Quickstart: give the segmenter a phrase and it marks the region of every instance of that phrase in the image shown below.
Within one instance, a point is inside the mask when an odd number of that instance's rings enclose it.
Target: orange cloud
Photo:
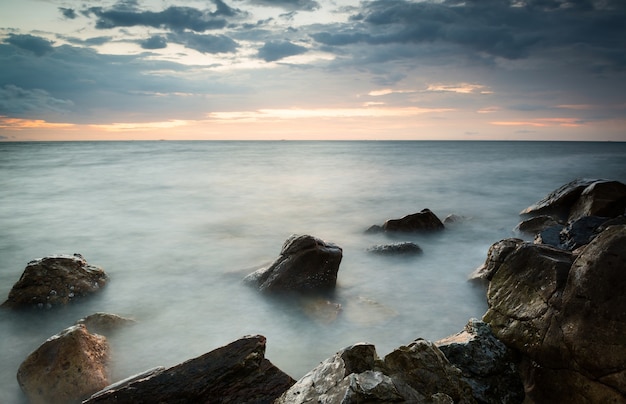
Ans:
[[[12,118],[5,116],[0,116],[0,129],[15,131],[30,129],[65,129],[70,128],[75,126],[75,124],[67,123],[51,123],[44,120],[38,119],[34,120],[30,119]]]
[[[508,126],[521,126],[544,127],[556,126],[569,127],[578,127],[583,126],[579,119],[571,118],[543,118],[527,121],[494,121],[489,123],[493,125]]]

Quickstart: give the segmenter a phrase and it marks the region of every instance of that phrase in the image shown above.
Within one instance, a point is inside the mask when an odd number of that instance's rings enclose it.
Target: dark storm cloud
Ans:
[[[37,56],[42,56],[48,53],[53,51],[53,42],[40,37],[35,36],[28,34],[14,34],[10,33],[8,37],[4,41],[14,46],[31,52]]]
[[[251,0],[250,3],[253,4],[257,4],[265,6],[273,6],[289,10],[295,10],[312,11],[318,9],[320,6],[318,2],[313,0]]]
[[[70,100],[64,100],[53,97],[46,91],[41,89],[25,89],[14,85],[8,84],[0,88],[0,115],[15,116],[19,116],[31,112],[40,113],[48,111],[59,112],[65,112],[74,105]]]
[[[548,0],[532,0],[514,3],[506,0],[473,0],[437,2],[412,2],[401,0],[379,0],[364,4],[360,12],[352,16],[351,23],[335,29],[319,30],[311,35],[318,43],[329,46],[344,46],[358,43],[375,45],[400,44],[447,44],[457,47],[457,52],[464,49],[467,54],[478,53],[510,59],[526,58],[534,51],[557,49],[577,49],[592,52],[613,64],[625,67],[623,53],[626,43],[626,2],[613,0],[603,2],[604,6],[594,6],[594,2],[583,0],[570,1]]]
[[[65,18],[69,19],[73,19],[77,18],[77,14],[75,10],[70,8],[58,7],[59,10]]]
[[[222,53],[230,53],[235,51],[238,47],[237,42],[224,35],[197,34],[190,32],[179,32],[168,35],[168,39],[172,42],[181,44],[188,48],[196,50],[203,53],[209,53],[213,54]]]
[[[212,0],[216,7],[215,11],[201,10],[192,7],[176,6],[171,6],[162,11],[157,12],[149,11],[141,11],[134,8],[116,6],[112,9],[106,10],[101,7],[93,7],[87,10],[85,14],[89,15],[93,14],[97,17],[96,28],[101,29],[108,29],[118,27],[145,26],[160,28],[166,28],[175,31],[181,31],[187,29],[199,32],[208,30],[224,28],[227,24],[225,17],[233,17],[241,13],[241,11],[230,7],[220,0]]]
[[[163,36],[155,35],[141,42],[140,45],[143,49],[147,49],[151,50],[156,49],[162,49],[167,47],[167,40]]]
[[[287,57],[302,54],[308,51],[308,49],[302,46],[297,45],[287,41],[270,41],[265,43],[263,47],[259,49],[258,53],[258,57],[268,62],[276,61]]]

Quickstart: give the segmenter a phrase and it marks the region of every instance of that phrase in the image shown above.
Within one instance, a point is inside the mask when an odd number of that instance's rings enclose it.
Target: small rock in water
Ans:
[[[412,242],[401,242],[403,243],[398,243],[381,245],[377,245],[369,248],[368,251],[375,254],[382,255],[417,255],[422,253],[424,251],[418,245]]]

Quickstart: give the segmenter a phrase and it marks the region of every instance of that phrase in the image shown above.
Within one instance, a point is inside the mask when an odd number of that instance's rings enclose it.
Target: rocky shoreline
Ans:
[[[534,237],[534,243],[514,237],[498,241],[490,247],[484,264],[470,276],[470,281],[485,283],[488,309],[481,320],[471,319],[460,333],[433,342],[418,338],[380,358],[372,344],[360,343],[342,349],[296,381],[265,358],[266,338],[260,335],[247,336],[212,351],[169,368],[154,368],[120,381],[110,380],[108,364],[110,354],[106,336],[134,321],[99,312],[54,335],[26,358],[16,373],[20,386],[31,403],[151,403],[156,402],[179,403],[197,402],[234,403],[312,403],[408,402],[425,403],[626,403],[626,185],[616,181],[577,178],[519,213],[524,219],[514,230]],[[276,261],[245,277],[244,282],[264,294],[286,294],[303,297],[320,296],[335,288],[343,252],[341,247],[309,235],[295,235],[286,240]],[[105,287],[108,277],[101,268],[88,264],[81,255],[46,257],[29,263],[1,308],[9,310],[50,308],[67,304],[74,304]],[[438,232],[447,228],[428,208],[420,212],[369,227],[365,232]],[[371,247],[371,253],[385,255],[422,253],[418,245],[403,242]],[[331,301],[325,308],[337,310]]]

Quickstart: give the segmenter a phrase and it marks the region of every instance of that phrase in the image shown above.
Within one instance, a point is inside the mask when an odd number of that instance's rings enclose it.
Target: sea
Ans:
[[[99,293],[63,308],[20,311],[0,310],[0,403],[26,403],[15,376],[22,361],[48,338],[94,312],[106,312],[134,319],[136,323],[110,334],[112,382],[157,366],[172,366],[251,334],[261,334],[267,338],[266,358],[296,380],[342,348],[358,342],[373,343],[380,357],[418,338],[437,340],[461,331],[470,318],[481,318],[487,308],[485,287],[468,281],[468,276],[484,262],[490,245],[506,237],[528,237],[515,233],[520,211],[575,178],[603,178],[626,182],[626,142],[405,141],[132,141],[124,142],[0,142],[0,301],[4,301],[29,261],[49,255],[81,253],[90,264],[102,267],[111,280]],[[244,276],[278,258],[283,243],[293,234],[309,234],[342,247],[343,256],[334,293],[316,298],[274,298],[241,283]],[[450,214],[458,218],[437,234],[366,234],[368,227],[427,208],[443,220]],[[416,256],[379,256],[367,250],[373,246],[408,241],[418,244],[424,252]]]

